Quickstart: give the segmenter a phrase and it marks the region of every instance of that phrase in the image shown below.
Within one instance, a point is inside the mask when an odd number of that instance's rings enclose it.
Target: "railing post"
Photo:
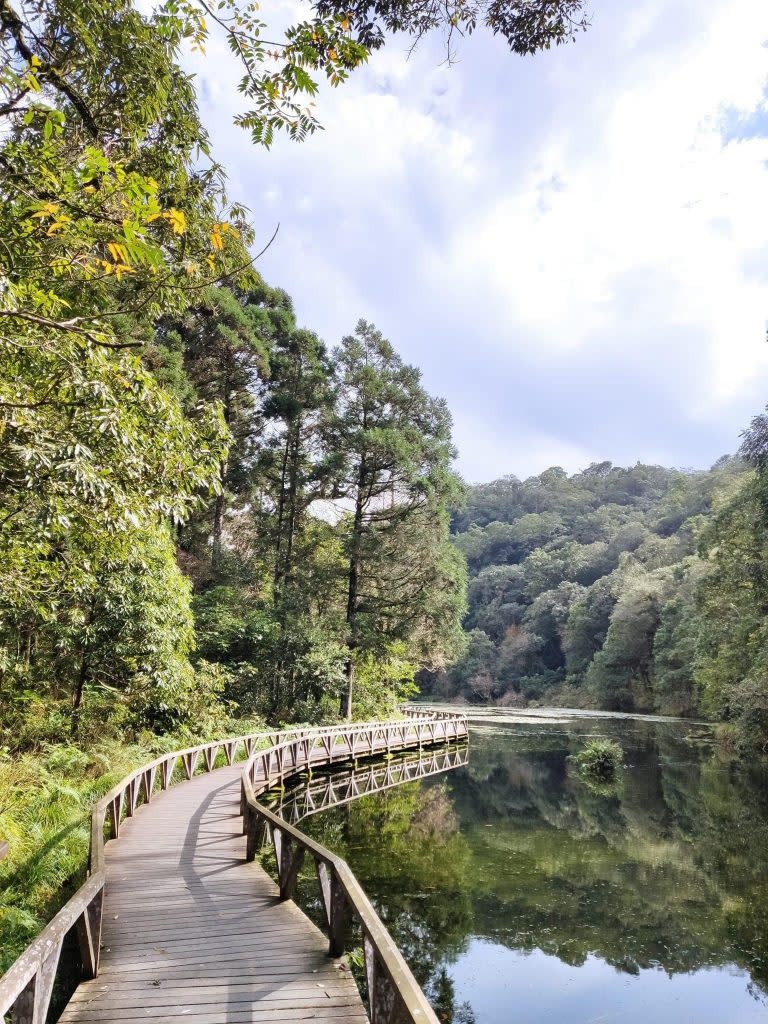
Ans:
[[[182,755],[182,759],[187,780],[191,780],[194,774],[197,764],[199,756],[199,751],[194,750],[190,752]]]
[[[303,863],[305,852],[304,847],[297,844],[293,838],[281,834],[280,851],[278,859],[278,874],[281,900],[293,899],[298,879],[298,875]]]
[[[163,761],[161,775],[161,787],[164,791],[169,788],[178,758],[174,756],[172,756]]]
[[[246,837],[246,862],[252,862],[255,858],[257,853],[261,850],[265,843],[266,839],[266,823],[250,805],[246,803],[246,809],[244,815],[244,830]]]
[[[91,979],[96,977],[98,973],[100,953],[103,906],[103,890],[102,888],[92,902],[85,908],[77,923],[77,934],[83,968],[83,974],[86,979]]]
[[[137,805],[139,792],[138,791],[138,779],[134,777],[128,784],[126,788],[127,797],[126,814],[127,817],[132,817],[135,811]]]
[[[352,924],[352,911],[335,868],[332,868],[330,876],[330,903],[329,926],[329,954],[334,957],[342,956],[347,946]]]
[[[122,791],[110,801],[110,812],[111,838],[116,839],[119,835],[120,822],[123,802],[123,793]]]
[[[369,1017],[371,1024],[405,1024],[405,1019],[401,1012],[400,1000],[391,979],[382,969],[375,949],[369,937],[364,935],[364,954],[369,1007]]]
[[[150,803],[156,775],[156,768],[152,767],[142,773],[142,780],[145,803]]]
[[[52,948],[41,964],[36,973],[16,1000],[11,1012],[11,1024],[45,1024],[51,998],[63,940],[60,939]]]

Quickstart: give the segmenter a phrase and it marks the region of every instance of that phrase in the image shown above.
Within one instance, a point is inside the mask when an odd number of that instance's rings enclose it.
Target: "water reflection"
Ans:
[[[465,742],[458,745],[448,745],[439,749],[405,753],[376,763],[365,763],[361,766],[330,769],[304,777],[288,789],[272,797],[268,804],[285,820],[295,824],[307,817],[366,796],[465,766],[468,762],[468,746]]]
[[[444,1021],[490,1023],[519,1019],[528,1022],[683,1022],[741,1024],[768,1020],[768,798],[764,778],[749,778],[718,759],[705,727],[628,720],[504,721],[493,718],[472,728],[469,763],[446,775],[411,782],[316,815],[303,826],[348,859]],[[594,791],[569,769],[568,757],[589,734],[615,737],[624,747],[628,766],[612,792]]]

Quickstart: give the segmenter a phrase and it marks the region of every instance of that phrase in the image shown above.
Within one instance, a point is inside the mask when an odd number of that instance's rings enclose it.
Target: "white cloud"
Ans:
[[[651,311],[669,323],[695,326],[702,333],[701,357],[711,360],[710,399],[730,398],[754,371],[756,357],[763,371],[768,361],[759,351],[767,309],[763,282],[746,280],[742,256],[768,239],[768,204],[762,201],[768,182],[768,138],[723,143],[719,117],[730,106],[750,112],[761,103],[766,77],[766,50],[760,41],[768,36],[768,7],[746,0],[725,5],[706,31],[674,55],[643,57],[636,70],[643,76],[613,96],[607,111],[602,97],[598,105],[604,115],[599,131],[589,131],[590,149],[582,148],[580,133],[555,122],[523,182],[515,182],[506,194],[494,196],[480,219],[466,222],[454,236],[443,281],[470,270],[481,289],[486,281],[505,314],[507,332],[521,329],[547,350],[589,345],[598,333],[621,325],[623,310],[615,295],[616,283],[634,269],[650,268],[667,279],[666,309],[659,310],[650,296]],[[564,184],[560,190],[548,192],[544,210],[541,201],[542,183],[555,177]],[[649,334],[656,327],[649,316]]]
[[[193,62],[205,87],[204,115],[237,195],[252,207],[260,236],[282,221],[279,238],[262,262],[263,273],[295,295],[300,319],[335,342],[362,314],[377,321],[406,357],[422,365],[428,385],[445,394],[455,413],[464,473],[471,479],[541,469],[552,460],[573,469],[593,459],[665,456],[678,464],[704,464],[735,445],[736,427],[757,410],[768,381],[768,349],[763,342],[768,311],[768,104],[768,7],[763,0],[629,0],[622,5],[595,4],[593,27],[576,45],[524,61],[507,55],[500,42],[477,36],[465,46],[463,60],[453,68],[440,67],[440,48],[426,46],[407,62],[401,39],[374,55],[369,66],[338,90],[323,89],[317,106],[326,129],[300,147],[281,140],[270,154],[253,148],[230,120],[238,105],[235,66],[226,50],[214,47],[206,62]],[[766,129],[746,137],[724,138],[724,117],[735,123],[763,109]],[[278,17],[288,17],[293,4],[277,4]]]
[[[456,467],[468,483],[478,483],[501,475],[499,467],[507,467],[501,474],[512,472],[522,478],[536,474],[544,467],[559,466],[572,473],[585,468],[598,458],[583,448],[553,436],[528,431],[523,427],[510,428],[508,424],[488,422],[485,418],[459,414],[454,417],[454,436],[461,453]]]

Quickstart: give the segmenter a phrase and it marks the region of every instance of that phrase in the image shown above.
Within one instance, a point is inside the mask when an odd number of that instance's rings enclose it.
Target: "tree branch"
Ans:
[[[41,63],[37,72],[38,78],[46,78],[68,99],[79,115],[86,129],[93,138],[98,138],[98,131],[96,123],[83,99],[73,90],[59,70],[52,66]],[[8,0],[0,0],[0,24],[12,37],[19,53],[27,63],[31,64],[35,54],[24,39],[24,25],[19,16],[11,6]]]
[[[23,311],[15,310],[0,310],[0,317],[25,320],[40,326],[66,333],[74,333],[84,337],[93,344],[97,346],[112,349],[142,348],[145,342],[111,342],[100,338],[90,331],[78,326],[83,318],[75,317],[65,321],[58,321]]]

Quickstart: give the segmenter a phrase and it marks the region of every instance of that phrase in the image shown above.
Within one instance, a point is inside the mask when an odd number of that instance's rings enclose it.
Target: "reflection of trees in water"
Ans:
[[[469,846],[458,830],[458,819],[445,778],[431,783],[409,783],[374,796],[363,797],[334,812],[307,819],[301,827],[347,858],[362,881],[381,917],[442,1020],[471,1024],[471,1010],[461,1009],[462,1016],[454,1016],[453,984],[441,965],[461,954],[472,931],[472,911],[468,882],[471,871]]]
[[[686,741],[678,726],[600,722],[600,732],[620,739],[629,765],[616,792],[607,795],[590,790],[568,767],[567,755],[579,746],[578,730],[521,730],[472,740],[469,765],[437,780],[413,784],[350,804],[344,817],[315,819],[312,829],[349,859],[419,979],[434,1001],[442,1020],[469,1021],[468,1010],[456,1007],[447,965],[460,954],[473,934],[521,950],[540,949],[576,966],[592,953],[625,972],[656,966],[672,974],[731,962],[751,972],[753,993],[764,1000],[768,984],[768,798],[764,780],[750,780],[718,763],[709,745]]]
[[[492,888],[474,889],[475,932],[522,949],[540,948],[578,964],[592,951],[621,970],[658,966],[672,973],[732,962],[750,971],[756,983],[766,985],[768,897],[768,813],[764,790],[717,764],[709,748],[687,743],[677,727],[601,724],[601,729],[623,741],[630,766],[617,793],[601,796],[568,772],[566,757],[573,744],[534,736],[510,749],[509,739],[490,736],[482,746],[475,742],[469,767],[449,782],[475,859],[496,882]],[[527,782],[517,763],[522,757],[531,769]]]

